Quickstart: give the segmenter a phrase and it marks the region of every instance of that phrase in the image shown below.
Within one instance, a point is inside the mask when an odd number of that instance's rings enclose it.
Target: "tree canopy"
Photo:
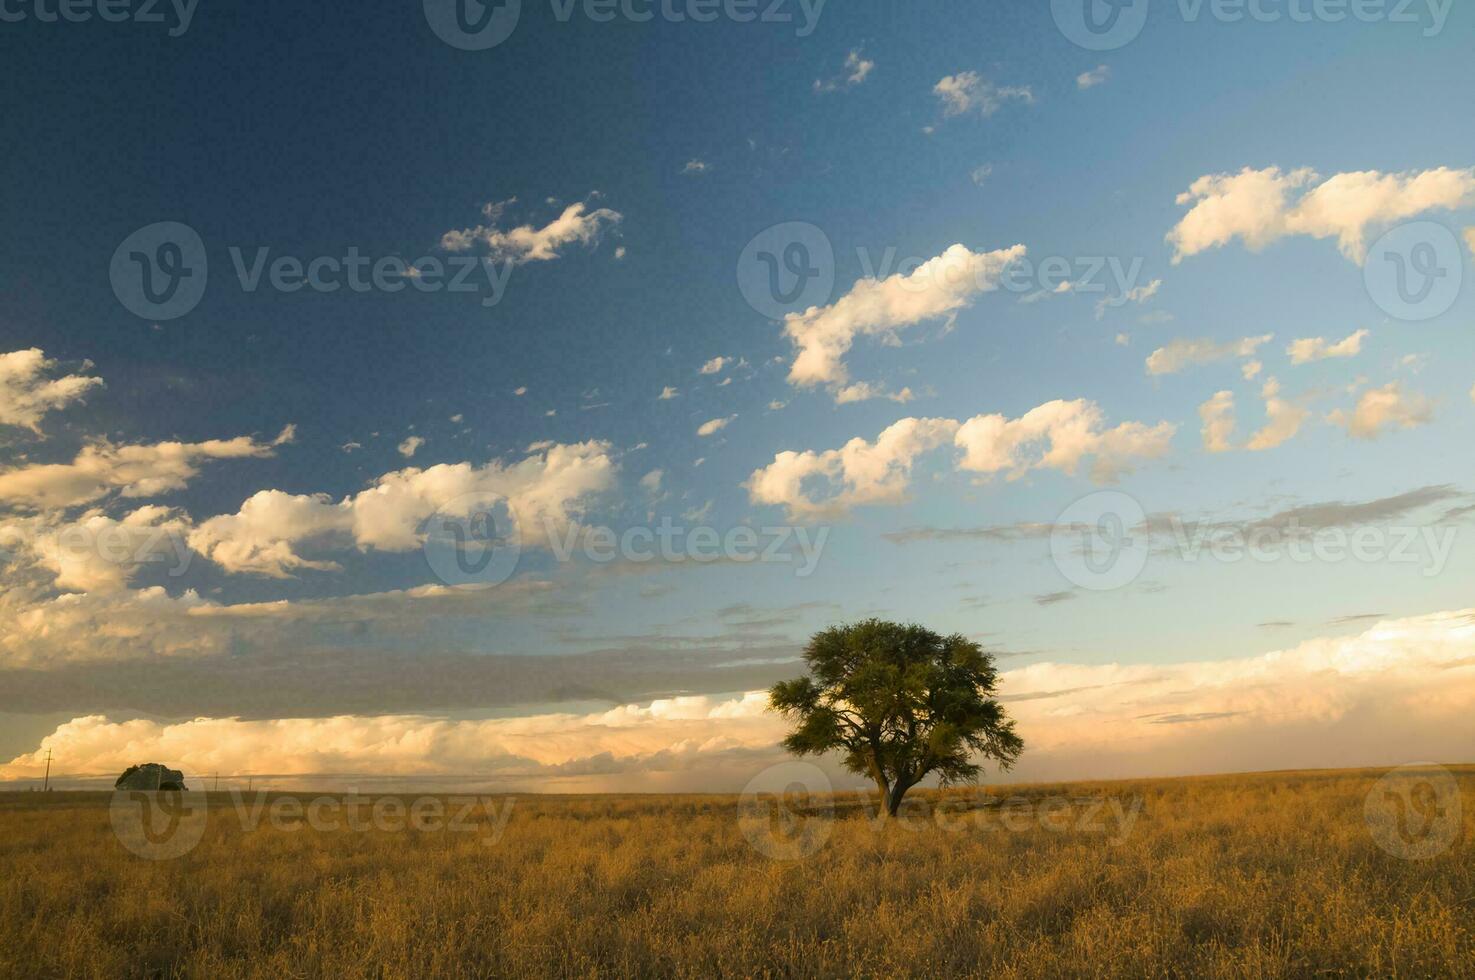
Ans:
[[[991,655],[959,633],[944,637],[921,626],[873,620],[833,627],[813,635],[803,653],[810,675],[775,685],[769,693],[772,707],[797,723],[782,745],[797,755],[819,755],[838,750],[848,771],[871,778],[880,790],[883,814],[895,816],[905,793],[928,775],[936,774],[943,785],[975,779],[982,771],[975,758],[991,759],[1007,771],[1025,747],[1000,703],[994,697],[998,675]]]

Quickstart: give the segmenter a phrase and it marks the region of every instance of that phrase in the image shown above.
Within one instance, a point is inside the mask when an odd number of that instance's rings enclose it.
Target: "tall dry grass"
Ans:
[[[1006,829],[997,806],[975,809],[985,791],[918,794],[933,814],[880,829],[846,801],[828,817],[820,800],[773,831],[826,839],[813,855],[797,861],[772,861],[748,842],[732,797],[520,798],[495,845],[482,833],[242,828],[225,794],[211,797],[211,816],[201,844],[175,861],[143,861],[121,847],[111,829],[105,795],[9,795],[0,800],[0,969],[7,976],[686,976],[1368,976],[1475,975],[1475,874],[1469,818],[1450,849],[1426,861],[1401,860],[1376,846],[1363,815],[1377,772],[1312,772],[1002,789],[1030,800],[1020,811],[1060,796],[1049,826],[1027,816]],[[1129,830],[1105,808],[1098,830],[1080,818],[1100,798],[1142,804]],[[1475,769],[1457,770],[1465,817],[1475,816]]]

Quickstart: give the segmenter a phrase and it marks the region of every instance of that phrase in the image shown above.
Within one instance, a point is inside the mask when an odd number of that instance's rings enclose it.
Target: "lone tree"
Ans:
[[[841,750],[846,769],[872,779],[880,790],[883,815],[896,816],[905,793],[931,773],[939,774],[943,786],[977,778],[982,768],[970,759],[979,755],[996,761],[1002,769],[1009,770],[1025,746],[994,695],[998,674],[991,655],[960,634],[943,637],[923,627],[873,620],[830,628],[812,636],[803,654],[811,675],[775,685],[770,692],[771,706],[798,724],[782,743],[789,751],[802,756]]]

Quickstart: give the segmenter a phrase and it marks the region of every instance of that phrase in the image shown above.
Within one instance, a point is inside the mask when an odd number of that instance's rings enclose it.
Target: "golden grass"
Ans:
[[[824,816],[822,805],[766,826],[829,837],[814,855],[790,863],[766,858],[745,837],[733,797],[527,797],[518,800],[497,843],[484,843],[490,822],[473,832],[243,828],[225,793],[214,795],[202,843],[174,861],[145,861],[124,850],[111,830],[106,794],[11,794],[0,797],[0,971],[7,976],[650,976],[804,976],[959,975],[1014,977],[1099,976],[1422,976],[1475,974],[1475,856],[1467,818],[1451,848],[1425,861],[1399,859],[1376,846],[1364,817],[1364,800],[1380,772],[1285,773],[994,789],[991,796],[1077,800],[1051,810],[1060,830],[1019,818],[1008,831],[998,807],[961,810],[880,830],[853,805]],[[1081,819],[1102,797],[1142,809],[1127,834],[1110,807],[1097,814],[1102,832]],[[976,806],[986,790],[916,794],[930,808]],[[1475,815],[1475,768],[1456,768],[1465,816]]]

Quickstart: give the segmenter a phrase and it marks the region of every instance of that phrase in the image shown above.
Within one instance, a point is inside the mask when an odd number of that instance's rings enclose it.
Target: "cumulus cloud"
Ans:
[[[400,470],[381,476],[367,489],[335,503],[324,495],[291,495],[275,490],[262,491],[249,498],[235,515],[219,515],[201,523],[190,535],[190,546],[228,571],[284,578],[299,569],[333,570],[335,562],[307,560],[298,553],[302,546],[318,542],[391,552],[412,551],[424,545],[423,523],[436,514],[451,518],[466,518],[504,500],[524,548],[547,546],[549,534],[559,533],[577,520],[592,497],[611,489],[618,466],[609,443],[592,441],[575,444],[546,444],[529,448],[532,454],[510,465],[496,460],[479,467],[466,462]]]
[[[1028,86],[998,86],[973,70],[943,77],[933,88],[934,95],[942,102],[944,116],[949,117],[972,113],[977,113],[984,117],[993,116],[1006,102],[1015,101],[1028,105],[1035,101],[1032,91]]]
[[[1234,394],[1228,390],[1218,392],[1199,407],[1199,414],[1203,424],[1202,430],[1203,448],[1210,453],[1223,453],[1233,449],[1233,437],[1236,427]]]
[[[606,208],[591,209],[583,202],[568,205],[556,219],[541,227],[527,224],[508,229],[498,227],[505,205],[511,202],[500,205],[489,205],[482,210],[490,223],[444,233],[440,244],[444,250],[456,252],[469,250],[480,243],[494,259],[504,259],[516,265],[559,258],[565,248],[571,245],[589,246],[597,242],[605,230],[618,224],[624,218],[620,213]]]
[[[83,447],[70,463],[31,464],[0,470],[0,503],[35,510],[60,509],[94,502],[115,493],[126,498],[146,498],[184,489],[205,461],[270,457],[278,447],[293,440],[295,429],[288,425],[274,441],[262,442],[247,436],[194,443],[168,442],[140,445],[119,445],[102,438]]]
[[[75,374],[53,377],[58,363],[46,357],[40,348],[32,348],[0,354],[0,425],[25,428],[39,434],[41,420],[48,413],[82,401],[90,391],[103,385],[102,379]]]
[[[980,474],[1006,473],[1011,480],[1037,469],[1056,469],[1073,476],[1084,459],[1092,457],[1091,478],[1098,483],[1113,482],[1120,473],[1131,468],[1132,460],[1159,458],[1167,454],[1176,426],[1163,421],[1152,427],[1138,422],[1128,422],[1106,429],[1102,410],[1093,402],[1079,399],[1071,401],[1057,400],[1040,405],[1013,421],[1000,414],[977,416],[962,424],[956,436],[956,445],[964,452],[958,468]]]
[[[1386,174],[1376,171],[1340,173],[1325,179],[1307,167],[1286,172],[1273,166],[1262,170],[1246,168],[1237,174],[1206,175],[1196,180],[1176,201],[1192,208],[1166,237],[1175,249],[1174,263],[1238,239],[1255,252],[1287,236],[1303,235],[1318,239],[1335,238],[1343,255],[1359,264],[1364,260],[1367,232],[1432,211],[1457,209],[1475,203],[1475,169],[1457,170],[1443,167],[1427,171]]]
[[[1268,377],[1262,389],[1267,419],[1265,426],[1254,434],[1246,445],[1247,449],[1253,451],[1267,450],[1280,446],[1298,433],[1308,413],[1305,407],[1282,398],[1280,385],[1276,379]]]
[[[1231,391],[1221,391],[1199,406],[1199,414],[1203,424],[1202,432],[1204,450],[1210,453],[1221,453],[1240,448],[1252,451],[1262,451],[1277,447],[1288,441],[1298,433],[1308,414],[1304,405],[1281,397],[1281,386],[1275,378],[1268,378],[1260,390],[1265,402],[1266,423],[1241,447],[1234,446],[1233,437],[1237,426],[1235,397]]]
[[[118,772],[140,758],[164,758],[191,774],[220,771],[295,774],[362,772],[401,775],[452,774],[473,770],[546,777],[603,763],[640,768],[653,757],[693,756],[695,760],[743,748],[771,748],[782,734],[782,720],[768,711],[765,691],[727,697],[687,696],[623,705],[590,714],[557,713],[472,721],[413,715],[245,720],[234,718],[203,718],[173,723],[142,719],[117,723],[96,715],[77,718],[62,725],[42,743],[80,772]],[[0,780],[28,776],[32,762],[28,753],[0,767]]]
[[[1166,346],[1156,350],[1146,359],[1146,367],[1149,374],[1158,375],[1177,373],[1191,366],[1198,366],[1236,357],[1252,357],[1259,348],[1273,339],[1273,335],[1268,334],[1256,337],[1249,337],[1226,343],[1219,343],[1207,338],[1192,339],[1184,338],[1175,339]]]
[[[1351,358],[1361,353],[1363,341],[1371,334],[1368,329],[1361,329],[1339,341],[1331,342],[1321,337],[1297,339],[1288,347],[1287,352],[1293,364],[1298,365],[1319,360],[1335,358]]]
[[[863,57],[860,49],[852,49],[847,56],[841,73],[824,80],[816,80],[813,84],[813,88],[816,93],[827,93],[860,85],[866,81],[875,66],[874,62]]]
[[[679,397],[679,392],[677,388],[670,386],[664,386],[657,400],[671,400]]]
[[[414,456],[418,450],[425,444],[425,438],[418,436],[409,436],[397,446],[398,453],[406,458],[410,458]]]
[[[1433,416],[1433,404],[1419,393],[1405,392],[1397,381],[1380,388],[1368,390],[1361,395],[1353,411],[1336,410],[1328,416],[1328,421],[1344,428],[1355,438],[1370,440],[1376,438],[1386,430],[1394,428],[1410,429],[1429,422]]]
[[[1166,421],[1150,427],[1134,421],[1105,429],[1101,409],[1087,400],[1047,402],[1012,420],[1002,415],[979,415],[964,422],[943,418],[905,418],[891,425],[872,442],[857,437],[838,450],[777,453],[771,464],[754,472],[744,485],[754,503],[783,505],[794,519],[841,515],[858,505],[895,504],[905,501],[914,464],[925,453],[951,443],[960,454],[955,464],[960,471],[986,475],[1004,473],[1011,480],[1037,469],[1055,469],[1073,475],[1085,459],[1092,458],[1091,477],[1099,482],[1110,482],[1136,459],[1159,458],[1168,452],[1175,427]]]
[[[1024,245],[978,254],[957,243],[938,256],[922,264],[909,275],[894,274],[885,279],[868,278],[858,281],[847,294],[833,304],[787,315],[784,330],[797,352],[788,377],[795,386],[842,385],[849,379],[843,359],[858,336],[878,336],[895,342],[897,331],[928,321],[954,316],[981,293],[997,289],[1004,270],[1027,252]]]
[[[690,159],[682,169],[682,173],[686,175],[697,175],[705,173],[712,169],[711,164],[699,159]]]
[[[714,375],[719,373],[732,362],[731,358],[721,356],[717,356],[710,359],[703,364],[699,370],[699,374],[704,375]]]

